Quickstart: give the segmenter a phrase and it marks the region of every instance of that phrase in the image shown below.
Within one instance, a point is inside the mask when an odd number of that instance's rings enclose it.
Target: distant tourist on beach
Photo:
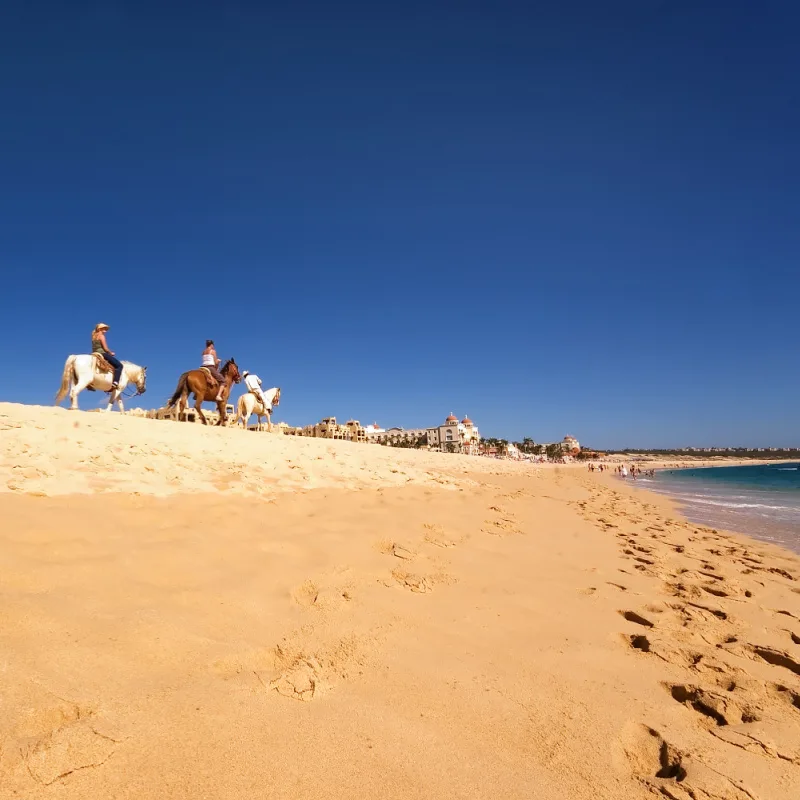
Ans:
[[[105,336],[105,332],[109,331],[109,325],[102,323],[98,323],[95,327],[91,335],[92,345],[92,354],[96,353],[100,355],[112,366],[113,370],[112,392],[118,390],[123,368],[123,364],[115,357],[115,353],[109,349]]]

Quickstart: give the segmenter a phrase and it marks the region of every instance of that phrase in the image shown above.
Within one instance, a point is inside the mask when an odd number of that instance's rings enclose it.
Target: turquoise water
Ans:
[[[668,494],[677,500],[683,512],[690,520],[717,528],[741,532],[757,538],[776,543],[800,552],[800,463],[727,467],[719,467],[677,470],[657,470],[655,478],[638,478],[637,485]]]

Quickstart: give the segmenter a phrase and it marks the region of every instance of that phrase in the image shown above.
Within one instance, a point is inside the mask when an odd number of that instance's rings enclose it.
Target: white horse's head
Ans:
[[[147,366],[140,367],[140,366],[130,363],[126,363],[125,367],[127,376],[130,381],[136,385],[138,395],[144,394],[146,390],[146,378]]]
[[[277,387],[272,403],[273,406],[278,406],[280,402],[281,392],[281,388]]]

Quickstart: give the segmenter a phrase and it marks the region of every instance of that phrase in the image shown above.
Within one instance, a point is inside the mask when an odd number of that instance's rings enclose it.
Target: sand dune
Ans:
[[[0,533],[0,797],[24,798],[499,798],[579,799],[663,797],[684,800],[795,800],[800,782],[800,560],[776,548],[679,520],[665,500],[583,470],[518,465],[101,415],[4,405],[0,409],[2,527]]]
[[[49,495],[106,492],[170,495],[179,492],[211,492],[222,490],[248,495],[272,496],[280,492],[329,487],[358,488],[369,486],[454,485],[453,475],[466,476],[467,471],[496,472],[498,462],[459,456],[383,448],[373,444],[355,447],[349,442],[258,434],[238,428],[222,428],[131,417],[113,413],[72,412],[59,408],[0,403],[0,489]]]

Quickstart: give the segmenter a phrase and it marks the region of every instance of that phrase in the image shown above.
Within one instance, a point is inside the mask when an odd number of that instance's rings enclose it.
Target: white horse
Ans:
[[[268,431],[272,432],[271,413],[274,406],[279,406],[281,390],[280,387],[274,387],[263,392],[264,397],[267,405],[265,407],[258,398],[253,393],[246,393],[239,398],[237,405],[237,412],[236,425],[241,418],[243,427],[247,428],[247,422],[252,414],[255,413],[257,417],[257,430],[263,430],[261,418],[266,416],[268,425]]]
[[[61,386],[55,398],[55,404],[59,405],[69,391],[71,410],[78,410],[77,395],[85,389],[104,391],[109,393],[109,400],[105,411],[110,411],[115,401],[118,405],[119,411],[123,413],[122,393],[129,384],[135,384],[138,396],[146,391],[146,368],[123,360],[123,369],[118,390],[111,391],[113,372],[102,372],[98,370],[98,361],[94,354],[83,354],[81,355],[70,355],[65,362]]]

